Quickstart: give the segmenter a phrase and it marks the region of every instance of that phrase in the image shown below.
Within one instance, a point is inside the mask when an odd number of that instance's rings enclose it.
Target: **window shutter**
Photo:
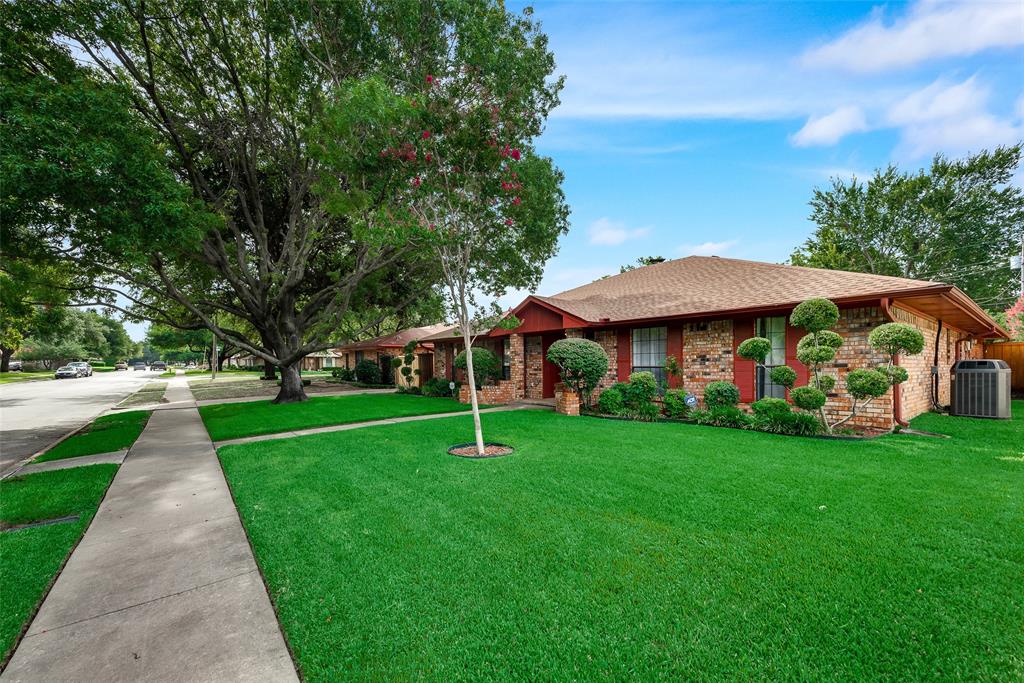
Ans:
[[[740,401],[744,403],[754,402],[756,396],[755,383],[755,372],[756,364],[752,361],[740,358],[736,352],[739,344],[749,338],[755,336],[753,319],[733,320],[733,350],[734,382],[739,389]]]
[[[669,325],[667,331],[666,358],[670,357],[674,357],[681,367],[683,362],[682,353],[682,337],[683,331],[682,324]],[[682,378],[668,377],[670,388],[677,388],[682,385]]]
[[[797,378],[794,386],[803,386],[809,383],[809,371],[807,367],[797,360],[797,346],[799,341],[805,334],[801,329],[790,325],[787,320],[786,335],[786,364],[796,372]]]
[[[618,380],[624,382],[628,380],[632,365],[631,358],[631,338],[629,329],[619,329],[617,335],[617,368]]]

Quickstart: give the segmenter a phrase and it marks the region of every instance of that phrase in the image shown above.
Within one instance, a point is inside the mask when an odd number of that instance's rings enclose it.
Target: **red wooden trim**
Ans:
[[[629,329],[619,329],[617,335],[617,370],[618,380],[622,382],[628,381],[629,375],[631,371],[631,333]]]
[[[756,364],[752,361],[743,359],[738,356],[736,350],[741,342],[755,335],[753,319],[733,320],[733,350],[734,382],[740,390],[740,401],[747,403],[754,401],[756,396],[755,379],[755,370]]]
[[[683,325],[678,323],[668,325],[667,332],[666,353],[667,357],[674,357],[681,367],[683,362],[682,353],[682,333]],[[670,377],[668,379],[670,388],[678,388],[682,382],[682,378]]]
[[[796,355],[798,342],[805,334],[802,329],[790,325],[787,320],[786,335],[786,351],[785,356],[786,364],[796,372],[797,378],[794,386],[803,386],[809,383],[809,369],[798,360]]]

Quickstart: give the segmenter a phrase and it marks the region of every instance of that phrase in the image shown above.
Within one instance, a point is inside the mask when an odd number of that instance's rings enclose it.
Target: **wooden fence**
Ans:
[[[1012,371],[1011,384],[1013,393],[1024,393],[1024,342],[1002,342],[984,344],[984,357],[992,359],[1002,359],[1010,365]]]

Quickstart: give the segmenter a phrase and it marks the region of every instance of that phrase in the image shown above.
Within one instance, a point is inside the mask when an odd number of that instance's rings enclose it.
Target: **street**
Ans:
[[[45,381],[31,381],[0,385],[0,477],[16,463],[52,442],[65,433],[84,424],[151,380],[159,376],[160,372],[127,370],[118,372],[96,373],[90,377]]]

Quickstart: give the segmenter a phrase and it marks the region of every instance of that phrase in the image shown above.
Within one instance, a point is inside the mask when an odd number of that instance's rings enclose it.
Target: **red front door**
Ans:
[[[543,361],[542,368],[543,390],[543,398],[554,398],[554,387],[560,378],[558,367],[547,359],[548,350],[551,344],[556,341],[565,337],[564,333],[559,332],[557,333],[547,333],[542,336],[542,347]]]

